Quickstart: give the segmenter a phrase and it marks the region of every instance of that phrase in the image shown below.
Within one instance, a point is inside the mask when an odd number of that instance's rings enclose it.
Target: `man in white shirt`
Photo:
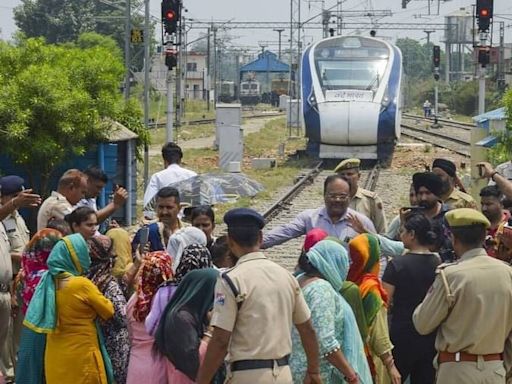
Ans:
[[[197,175],[196,173],[180,166],[183,155],[181,148],[173,142],[169,142],[162,147],[162,155],[164,162],[165,169],[152,175],[144,195],[144,204],[145,212],[147,206],[160,189],[173,183],[181,181]]]

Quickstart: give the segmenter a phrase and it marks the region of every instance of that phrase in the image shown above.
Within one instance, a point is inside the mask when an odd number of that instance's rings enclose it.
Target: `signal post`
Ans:
[[[167,110],[166,133],[166,141],[168,142],[173,141],[173,118],[174,104],[173,93],[172,70],[178,65],[178,52],[177,48],[180,42],[176,40],[180,22],[182,5],[181,0],[163,0],[161,4],[163,33],[163,42],[165,57],[165,65],[167,66],[168,70],[166,82],[167,98]]]
[[[490,60],[490,51],[489,49],[492,44],[492,33],[489,32],[492,26],[493,12],[493,0],[477,0],[476,5],[476,12],[475,16],[478,27],[479,39],[479,45],[475,47],[478,51],[479,75],[479,88],[478,111],[479,115],[485,113],[485,81],[486,67]],[[490,40],[488,44],[488,39]]]
[[[479,69],[478,73],[479,75],[478,111],[479,115],[485,113],[485,96],[486,80],[485,82],[486,67],[490,60],[490,53],[489,49],[492,44],[492,33],[489,32],[492,26],[493,8],[493,0],[477,0],[476,7],[475,18],[478,26],[479,40],[478,44],[473,45],[477,52],[477,58]],[[488,129],[481,127],[473,127],[471,130],[471,147],[470,151],[471,159],[471,173],[472,181],[471,194],[476,199],[481,188],[487,184],[480,177],[478,168],[476,164],[482,161],[487,161],[487,153],[486,149],[477,143],[489,135]]]
[[[433,54],[434,76],[435,83],[434,112],[434,122],[431,127],[434,128],[440,128],[441,126],[438,121],[438,82],[440,77],[440,73],[441,51],[440,46],[434,44],[433,49]]]

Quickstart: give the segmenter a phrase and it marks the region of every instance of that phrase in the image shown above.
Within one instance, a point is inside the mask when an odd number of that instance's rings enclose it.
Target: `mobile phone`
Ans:
[[[484,165],[482,164],[477,164],[478,169],[478,173],[480,177],[483,177],[484,173]]]
[[[149,227],[147,226],[143,226],[140,231],[140,243],[139,241],[140,252],[143,253],[145,247],[148,242],[149,232]]]
[[[405,210],[423,210],[426,208],[422,206],[410,206],[408,207],[403,207],[400,209]]]

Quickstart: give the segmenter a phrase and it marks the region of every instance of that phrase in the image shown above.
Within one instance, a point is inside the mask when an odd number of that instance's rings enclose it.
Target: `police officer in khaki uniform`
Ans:
[[[13,265],[13,274],[16,275],[19,271],[21,260],[21,254],[30,239],[30,233],[23,218],[19,213],[17,209],[14,209],[2,222],[9,238],[10,248]],[[2,206],[8,204],[16,197],[18,193],[24,190],[24,179],[18,176],[11,175],[0,178],[0,202]]]
[[[10,291],[12,280],[12,263],[10,253],[10,246],[8,237],[3,225],[0,225],[0,381],[2,376],[7,379],[14,378],[14,374],[12,357],[10,351],[11,344],[9,340],[11,329],[11,298]]]
[[[228,353],[228,383],[233,384],[270,384],[275,383],[292,384],[292,378],[288,360],[291,350],[291,332],[293,324],[297,327],[308,359],[306,383],[320,383],[319,368],[319,351],[316,336],[310,320],[310,312],[297,281],[288,271],[266,258],[260,250],[264,218],[252,209],[238,208],[230,211],[223,217],[228,227],[228,244],[232,253],[238,260],[234,268],[224,273],[217,282],[212,320],[210,325],[214,327],[212,338],[209,343],[204,362],[199,372],[197,383],[208,384]]]
[[[459,184],[456,172],[456,165],[449,160],[441,158],[433,160],[432,168],[432,172],[436,173],[443,181],[443,192],[441,196],[443,202],[449,209],[464,208],[471,208],[476,209],[477,207],[475,200],[468,194],[454,187]]]
[[[334,172],[339,174],[347,179],[350,185],[351,201],[349,207],[354,210],[365,215],[373,222],[376,229],[379,234],[384,234],[387,229],[387,224],[382,202],[376,193],[359,187],[358,183],[360,179],[360,159],[346,159],[339,163],[334,170]]]
[[[450,264],[443,264],[438,268],[437,275],[433,284],[422,303],[415,310],[413,316],[414,325],[419,333],[425,335],[437,330],[435,345],[437,352],[435,364],[437,371],[436,384],[506,383],[506,368],[511,369],[512,357],[512,268],[501,261],[488,256],[483,247],[486,231],[490,224],[487,218],[480,212],[467,208],[451,210],[444,216],[450,228],[454,251],[459,260]]]
[[[46,199],[42,204],[39,210],[37,218],[37,229],[40,230],[45,228],[51,218],[62,219],[68,214],[72,212],[74,206],[83,198],[84,198],[87,191],[87,178],[82,172],[76,169],[69,169],[59,179],[57,191],[52,191],[51,196]]]
[[[18,273],[21,265],[21,256],[24,249],[30,238],[29,231],[23,218],[15,208],[6,218],[1,220],[8,237],[10,245],[10,253],[12,264],[13,280]],[[2,206],[12,204],[11,202],[18,194],[24,190],[24,179],[15,175],[10,175],[0,178],[0,203]],[[20,305],[16,297],[12,297],[13,303],[17,304],[12,308],[13,314],[12,334],[9,337],[11,359],[14,364],[19,342],[23,318]]]

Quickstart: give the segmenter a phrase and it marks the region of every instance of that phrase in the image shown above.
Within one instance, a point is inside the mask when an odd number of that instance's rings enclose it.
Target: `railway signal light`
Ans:
[[[441,59],[441,51],[440,46],[436,45],[434,45],[433,48],[433,63],[435,68],[439,68],[440,67]]]
[[[165,64],[168,68],[170,70],[177,66],[177,54],[176,50],[166,50],[165,53]]]
[[[162,18],[162,22],[164,27],[164,31],[168,34],[172,34],[177,32],[178,21],[179,21],[181,14],[181,0],[163,0],[161,4]]]
[[[492,21],[493,15],[493,0],[477,0],[476,5],[476,16],[478,27],[478,32],[488,32]]]
[[[484,48],[485,49],[480,49],[478,52],[478,63],[481,64],[482,67],[486,67],[486,65],[490,63],[490,52],[489,50]]]

